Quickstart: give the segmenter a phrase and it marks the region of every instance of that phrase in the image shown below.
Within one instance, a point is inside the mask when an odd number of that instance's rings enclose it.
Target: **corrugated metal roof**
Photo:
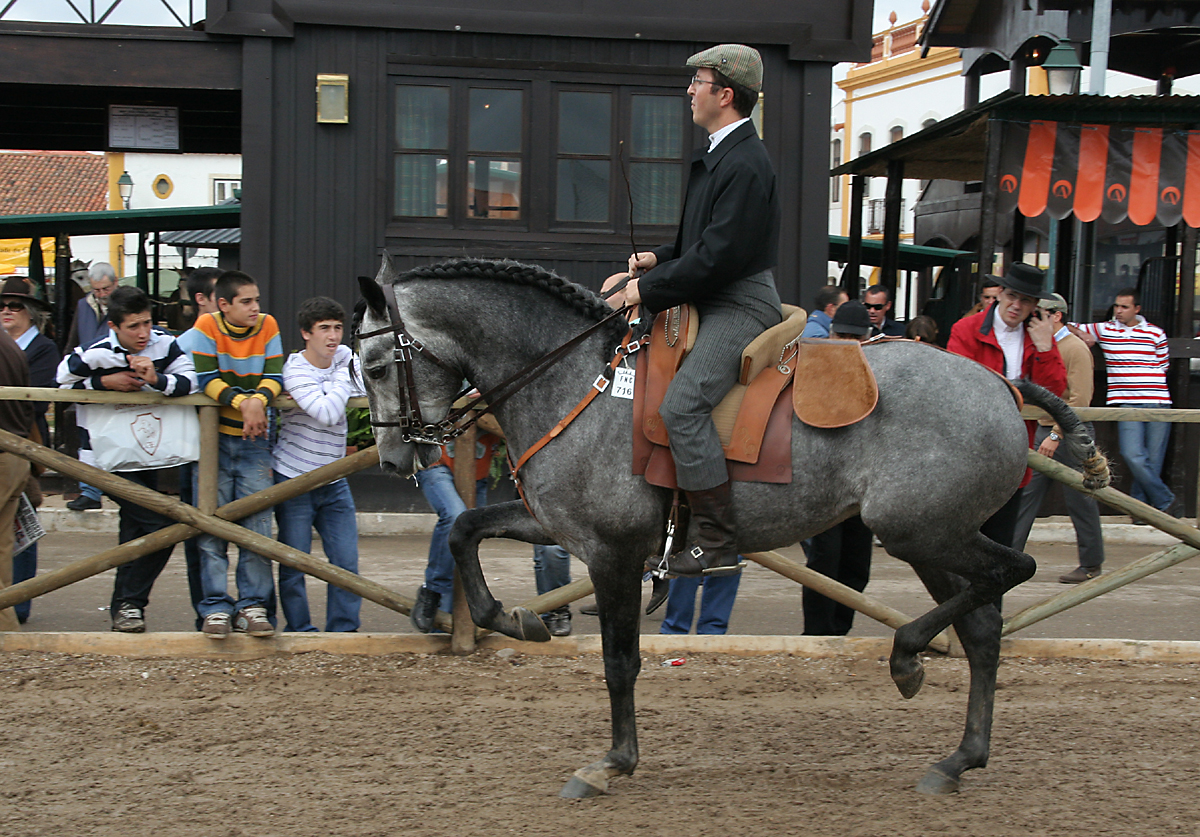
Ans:
[[[160,240],[162,244],[176,246],[218,248],[234,246],[240,246],[241,240],[240,227],[229,229],[199,230],[170,231],[161,233]]]

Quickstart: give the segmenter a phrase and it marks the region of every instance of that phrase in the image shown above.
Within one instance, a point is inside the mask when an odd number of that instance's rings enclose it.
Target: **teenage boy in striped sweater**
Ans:
[[[213,288],[219,311],[202,315],[187,336],[202,391],[220,403],[218,506],[261,491],[273,486],[272,455],[267,409],[282,389],[283,351],[278,327],[274,317],[260,312],[260,294],[255,280],[245,273],[230,270],[221,274]],[[227,584],[228,565],[227,541],[204,533],[198,539],[201,556],[201,583],[204,597],[197,608],[203,619],[202,631],[212,639],[224,639],[231,629],[255,636],[271,636],[275,631],[265,611],[275,592],[270,560],[241,546],[236,573],[237,600],[229,596]],[[240,525],[260,535],[272,537],[270,508],[239,521]]]
[[[274,453],[275,483],[282,482],[339,460],[345,455],[347,431],[346,407],[349,397],[365,394],[350,373],[351,349],[342,344],[345,314],[341,305],[326,296],[303,301],[298,312],[298,322],[305,349],[289,356],[283,368],[283,386],[299,407],[284,412]],[[358,573],[358,535],[355,504],[346,479],[342,478],[275,506],[280,542],[304,552],[311,552],[313,526],[321,536],[323,551],[331,564],[353,573]],[[279,595],[287,631],[317,631],[311,622],[303,571],[279,565]],[[334,585],[327,585],[325,631],[358,631],[361,597]]]
[[[1170,408],[1172,404],[1166,378],[1169,361],[1167,337],[1162,329],[1148,322],[1142,315],[1138,290],[1125,287],[1117,292],[1113,307],[1113,320],[1104,323],[1071,324],[1071,330],[1090,347],[1098,344],[1104,353],[1108,385],[1106,405],[1137,408]],[[1129,468],[1133,483],[1131,496],[1175,517],[1181,517],[1182,506],[1160,476],[1168,444],[1171,425],[1166,422],[1118,421],[1118,436],[1121,455]]]

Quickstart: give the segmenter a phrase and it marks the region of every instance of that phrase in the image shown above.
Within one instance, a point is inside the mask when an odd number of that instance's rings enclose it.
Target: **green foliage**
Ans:
[[[346,444],[360,449],[364,449],[375,444],[373,429],[370,424],[370,412],[368,407],[360,407],[347,409],[348,430]]]

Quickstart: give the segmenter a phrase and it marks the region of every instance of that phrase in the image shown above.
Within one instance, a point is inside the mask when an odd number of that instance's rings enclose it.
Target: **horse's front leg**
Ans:
[[[463,511],[457,518],[449,536],[449,546],[457,565],[473,621],[476,625],[519,640],[543,642],[552,639],[549,631],[537,614],[527,608],[515,607],[505,613],[502,603],[492,596],[479,562],[478,545],[484,538],[501,537],[537,544],[547,545],[555,543],[519,500]]]
[[[600,620],[606,680],[610,701],[613,745],[604,758],[576,771],[559,794],[564,798],[590,798],[607,792],[609,780],[620,775],[632,775],[638,763],[638,752],[634,692],[641,664],[639,638],[641,587],[643,556],[634,561],[589,559],[587,563],[594,586]]]

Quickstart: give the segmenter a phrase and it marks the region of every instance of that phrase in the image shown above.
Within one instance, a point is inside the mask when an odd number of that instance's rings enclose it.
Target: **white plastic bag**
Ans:
[[[87,412],[87,428],[97,467],[110,472],[167,468],[198,460],[200,443],[199,421],[194,407],[183,405],[91,405]]]

